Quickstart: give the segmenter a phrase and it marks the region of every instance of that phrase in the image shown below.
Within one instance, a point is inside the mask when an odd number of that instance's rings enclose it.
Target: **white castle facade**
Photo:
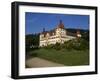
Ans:
[[[43,31],[44,32],[40,33],[40,37],[39,40],[40,38],[39,45],[41,47],[46,46],[52,44],[60,43],[64,43],[66,41],[74,39],[78,37],[81,37],[80,31],[76,31],[76,33],[72,33],[67,31],[65,28],[63,23],[62,22],[61,20],[60,22],[56,28],[52,30],[48,31],[43,30]]]

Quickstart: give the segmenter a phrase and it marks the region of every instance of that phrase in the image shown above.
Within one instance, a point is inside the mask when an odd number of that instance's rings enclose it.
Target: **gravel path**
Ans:
[[[29,68],[38,67],[52,67],[63,66],[65,65],[61,64],[50,61],[40,58],[36,57],[26,60],[26,66],[31,67]]]

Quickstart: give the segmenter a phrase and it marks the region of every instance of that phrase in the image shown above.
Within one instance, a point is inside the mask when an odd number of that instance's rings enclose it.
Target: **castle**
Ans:
[[[76,33],[73,33],[66,30],[68,29],[65,29],[64,25],[60,19],[59,25],[58,23],[57,27],[52,30],[48,31],[45,31],[45,29],[42,30],[44,31],[40,33],[40,37],[39,40],[40,38],[39,45],[41,47],[46,46],[52,44],[60,43],[64,43],[66,41],[74,39],[78,37],[78,38],[81,37],[80,31],[78,30],[77,29]]]

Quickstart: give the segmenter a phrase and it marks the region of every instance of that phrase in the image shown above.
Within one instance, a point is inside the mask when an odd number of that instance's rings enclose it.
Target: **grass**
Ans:
[[[81,51],[77,50],[66,50],[64,49],[60,50],[50,49],[40,48],[42,49],[35,50],[31,52],[31,54],[34,58],[34,55],[38,57],[52,61],[58,63],[63,64],[69,66],[76,66],[79,65],[77,66],[82,65],[89,65],[89,51],[87,50],[82,51],[81,49]]]

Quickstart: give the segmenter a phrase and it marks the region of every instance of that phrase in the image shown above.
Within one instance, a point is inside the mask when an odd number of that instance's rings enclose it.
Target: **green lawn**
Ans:
[[[77,50],[66,50],[64,49],[60,50],[50,49],[40,48],[40,49],[32,51],[31,52],[31,56],[34,57],[35,56],[45,59],[55,62],[63,64],[69,66],[86,65],[89,65],[89,51],[87,50],[82,51],[81,49],[81,51]]]

